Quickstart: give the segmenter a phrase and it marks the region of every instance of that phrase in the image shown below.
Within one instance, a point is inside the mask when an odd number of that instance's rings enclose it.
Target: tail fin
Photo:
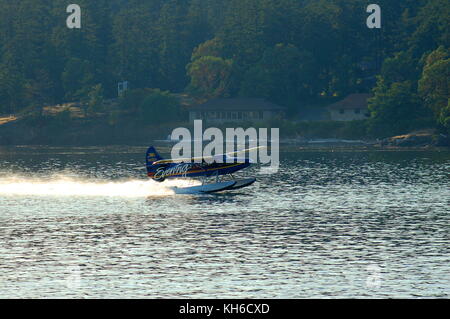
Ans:
[[[154,147],[152,146],[147,150],[146,157],[146,163],[147,171],[150,172],[151,170],[150,168],[153,164],[155,162],[163,159],[158,153]]]

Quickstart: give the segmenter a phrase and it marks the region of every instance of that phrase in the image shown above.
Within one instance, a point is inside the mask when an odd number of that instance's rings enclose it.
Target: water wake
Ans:
[[[182,180],[173,180],[160,183],[150,180],[133,180],[117,181],[97,180],[64,176],[54,176],[47,178],[35,178],[31,177],[27,178],[14,176],[8,176],[6,177],[0,177],[0,196],[5,195],[23,195],[46,196],[88,196],[127,197],[169,196],[174,194],[172,187],[176,186],[181,187],[192,186],[192,181]]]

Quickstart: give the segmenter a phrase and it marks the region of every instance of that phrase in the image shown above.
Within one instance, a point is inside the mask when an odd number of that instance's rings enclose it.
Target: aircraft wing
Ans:
[[[154,162],[153,165],[167,164],[174,163],[185,163],[200,162],[204,160],[213,159],[215,158],[213,157],[209,156],[211,157],[194,157],[188,158],[172,159],[162,160]]]
[[[265,148],[268,148],[265,146],[259,146],[257,147],[251,148],[238,151],[232,152],[230,152],[223,155],[225,155],[232,156],[230,155],[235,155],[243,153],[257,150]]]
[[[264,148],[266,148],[266,146],[258,146],[260,147],[256,147],[233,152],[226,153],[213,156],[199,157],[184,158],[176,159],[170,159],[157,161],[152,164],[155,165],[168,164],[175,163],[189,163],[205,161],[211,161],[215,159],[216,158],[220,158],[224,156],[224,155],[229,156],[235,155]]]

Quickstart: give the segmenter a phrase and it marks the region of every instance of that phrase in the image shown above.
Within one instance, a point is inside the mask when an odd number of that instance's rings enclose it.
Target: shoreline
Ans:
[[[156,126],[147,125],[130,119],[111,124],[107,119],[100,118],[82,121],[72,120],[61,121],[61,120],[32,121],[24,119],[13,121],[0,125],[0,147],[31,146],[64,147],[119,146],[139,146],[152,144],[172,146],[176,143],[165,139],[175,127],[189,127],[190,123],[179,123],[163,124]],[[424,130],[398,136],[382,139],[371,139],[361,136],[339,136],[338,132],[333,132],[326,137],[322,136],[306,136],[289,134],[281,125],[280,130],[280,147],[291,147],[307,149],[347,149],[354,150],[358,149],[379,150],[450,150],[449,138],[440,136],[431,130]]]
[[[281,152],[287,153],[300,151],[311,152],[317,151],[330,152],[416,152],[450,152],[450,147],[445,147],[432,146],[414,147],[382,146],[376,145],[345,145],[339,144],[329,145],[315,145],[284,143],[280,143],[279,147]],[[23,151],[27,151],[35,149],[48,149],[48,151],[68,148],[71,149],[91,149],[102,148],[102,151],[109,153],[116,153],[117,149],[126,148],[141,148],[143,149],[151,145],[153,145],[162,149],[169,149],[176,143],[163,143],[150,140],[148,143],[144,143],[108,144],[91,144],[87,145],[62,144],[58,145],[52,144],[16,144],[4,145],[0,144],[0,152],[5,151],[7,152],[12,150]]]

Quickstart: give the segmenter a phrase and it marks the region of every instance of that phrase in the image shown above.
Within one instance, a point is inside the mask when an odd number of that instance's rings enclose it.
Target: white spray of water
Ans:
[[[0,177],[0,196],[5,195],[61,196],[88,196],[127,197],[169,196],[174,194],[173,186],[182,187],[192,186],[193,181],[183,180],[172,180],[161,183],[156,182],[152,180],[139,180],[111,181],[86,179],[63,176],[56,176],[48,178],[28,178],[12,176]]]

